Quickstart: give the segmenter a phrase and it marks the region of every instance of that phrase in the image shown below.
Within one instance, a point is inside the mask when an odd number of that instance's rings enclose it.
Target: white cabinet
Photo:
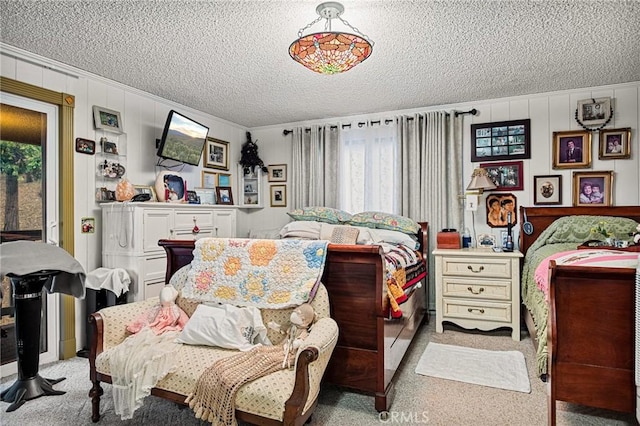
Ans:
[[[513,340],[520,341],[520,282],[519,265],[522,254],[518,251],[497,253],[486,249],[439,249],[432,251],[435,257],[436,289],[436,332],[443,333],[443,322],[448,321],[465,328],[484,330],[490,330],[502,327],[511,327]]]
[[[204,237],[221,237],[232,238],[236,236],[236,208],[220,206],[145,202],[141,203],[128,203],[102,203],[102,230],[103,268],[125,268],[132,280],[128,297],[129,301],[141,301],[158,295],[163,286],[166,268],[166,254],[163,248],[157,245],[159,239],[196,239]]]
[[[241,208],[263,208],[262,183],[262,170],[257,166],[253,168],[246,168],[238,165],[238,192],[239,196],[236,204]]]

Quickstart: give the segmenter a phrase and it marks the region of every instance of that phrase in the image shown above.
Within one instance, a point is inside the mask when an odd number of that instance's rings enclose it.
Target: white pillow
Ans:
[[[176,340],[176,342],[193,345],[215,346],[230,349],[238,349],[246,352],[259,344],[272,345],[267,336],[267,330],[263,323],[260,311],[254,307],[238,307],[228,304],[211,306],[200,304],[197,308]]]

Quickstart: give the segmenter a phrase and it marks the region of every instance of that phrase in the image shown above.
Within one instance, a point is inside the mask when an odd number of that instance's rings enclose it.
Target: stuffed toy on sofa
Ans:
[[[159,304],[151,308],[132,323],[127,326],[127,330],[132,333],[138,333],[143,327],[148,326],[157,336],[167,331],[181,331],[184,327],[189,319],[188,315],[175,303],[179,292],[171,285],[166,285],[161,291]]]
[[[316,319],[316,315],[312,305],[305,303],[300,305],[291,312],[290,319],[290,327],[285,332],[280,325],[272,321],[268,323],[269,328],[276,330],[283,334],[287,334],[287,339],[283,342],[284,346],[284,352],[285,356],[283,362],[283,368],[292,366],[290,364],[291,357],[295,358],[295,353],[302,344],[304,340],[309,334],[309,330]]]

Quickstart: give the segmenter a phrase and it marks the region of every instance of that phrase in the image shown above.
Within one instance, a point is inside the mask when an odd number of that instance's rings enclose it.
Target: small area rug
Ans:
[[[451,380],[526,393],[531,393],[531,388],[524,356],[520,351],[491,351],[458,346],[441,344],[429,342],[415,369],[417,374]]]

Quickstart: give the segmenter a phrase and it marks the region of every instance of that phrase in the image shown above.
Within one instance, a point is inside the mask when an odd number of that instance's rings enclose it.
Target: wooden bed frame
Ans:
[[[552,223],[557,219],[561,217],[575,215],[592,215],[628,217],[640,223],[640,206],[622,206],[600,207],[528,207],[520,206],[520,221],[519,244],[520,250],[525,256],[528,249],[543,231]],[[525,323],[536,350],[538,346],[537,335],[533,319],[529,311],[523,305],[523,314]],[[533,233],[530,235],[524,234],[523,227],[525,220],[525,213],[528,221],[533,225]]]
[[[376,411],[387,411],[391,404],[394,392],[393,378],[419,326],[427,316],[427,306],[428,272],[421,286],[414,291],[408,301],[401,305],[404,317],[397,319],[388,319],[385,315],[387,306],[385,263],[382,248],[377,245],[351,245],[329,244],[327,259],[322,281],[328,291],[331,308],[331,316],[337,322],[339,329],[339,338],[324,377],[329,382],[375,396]],[[166,283],[180,267],[192,262],[194,241],[178,240],[160,240],[159,245],[165,248],[167,255]],[[428,266],[428,224],[423,222],[417,236],[423,258]]]
[[[594,407],[633,413],[635,409],[636,395],[634,368],[635,346],[635,268],[605,268],[563,265],[557,265],[552,260],[549,299],[548,351],[549,357],[547,378],[550,388],[548,399],[548,420],[550,425],[556,425],[556,401],[560,400]],[[521,248],[524,254],[541,232],[559,217],[570,215],[595,215],[627,217],[640,222],[640,206],[598,208],[578,207],[543,208],[520,208],[521,218],[524,223],[524,212],[533,226],[533,235],[527,235],[521,230]],[[529,311],[524,309],[529,333],[537,349],[536,331]],[[635,246],[629,251],[638,251]]]

